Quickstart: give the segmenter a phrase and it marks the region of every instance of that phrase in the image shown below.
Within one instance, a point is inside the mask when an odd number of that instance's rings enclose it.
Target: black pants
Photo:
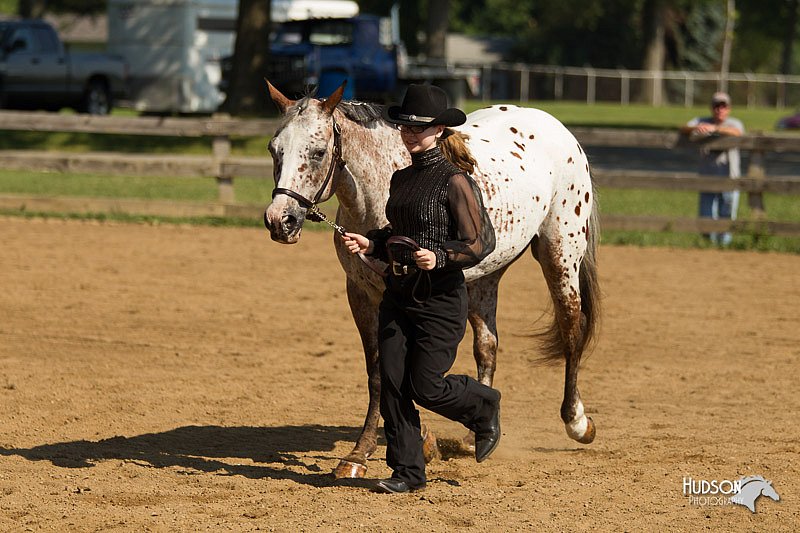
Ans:
[[[389,276],[379,314],[379,346],[381,381],[381,411],[387,443],[387,464],[393,471],[393,477],[415,486],[425,482],[425,463],[423,458],[419,413],[414,404],[462,424],[471,429],[490,417],[495,403],[499,400],[499,393],[470,377],[462,375],[444,375],[454,364],[458,345],[465,333],[467,314],[467,293],[463,273],[459,270],[448,272],[431,272],[431,293],[421,304],[413,300],[410,288],[413,283],[413,275],[405,279]]]

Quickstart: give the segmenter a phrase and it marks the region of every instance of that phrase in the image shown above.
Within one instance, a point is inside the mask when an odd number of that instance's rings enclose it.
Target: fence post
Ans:
[[[530,70],[524,67],[521,67],[520,78],[520,102],[522,103],[526,102],[530,100],[529,87]]]
[[[586,99],[588,104],[595,104],[596,86],[596,75],[594,69],[590,68],[586,68],[587,76],[587,95]]]
[[[621,104],[627,106],[630,102],[630,77],[627,71],[623,71],[618,68],[618,72],[620,72],[620,94]]]
[[[557,102],[563,99],[563,69],[559,69],[555,72],[554,81],[554,98]]]
[[[491,99],[492,71],[492,67],[488,65],[484,65],[482,69],[481,78],[481,85],[482,99],[485,103]]]
[[[764,160],[764,152],[759,143],[757,142],[754,149],[750,151],[750,160],[747,177],[760,182],[765,181]],[[763,200],[763,194],[761,191],[748,193],[748,204],[751,210],[753,220],[761,220],[765,219],[765,208]],[[761,135],[758,131],[756,135]]]
[[[233,186],[233,177],[224,175],[222,162],[230,155],[231,145],[229,137],[225,136],[218,136],[214,137],[212,142],[213,160],[214,171],[218,186],[218,199],[221,203],[230,204],[235,202],[235,196]]]
[[[693,106],[694,98],[694,80],[684,71],[683,73],[685,77],[685,83],[684,106],[689,107]]]

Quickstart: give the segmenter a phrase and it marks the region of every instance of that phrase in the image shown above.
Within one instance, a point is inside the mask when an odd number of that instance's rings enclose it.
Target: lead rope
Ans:
[[[342,226],[328,219],[328,217],[320,210],[316,204],[313,204],[308,210],[307,218],[309,220],[308,214],[313,214],[315,218],[309,219],[317,222],[323,222],[327,224],[343,237],[347,230]],[[361,261],[374,272],[385,278],[388,276],[387,267],[382,268],[377,265],[375,261],[368,258],[362,253],[358,252],[358,256]]]

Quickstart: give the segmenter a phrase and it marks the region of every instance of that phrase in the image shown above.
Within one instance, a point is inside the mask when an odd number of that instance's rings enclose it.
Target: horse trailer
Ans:
[[[239,0],[108,0],[108,51],[124,57],[129,65],[129,92],[131,96],[131,106],[137,111],[155,113],[214,113],[226,97],[220,90],[221,73],[220,60],[233,53]],[[357,3],[345,0],[272,0],[271,17],[276,22],[313,17],[352,16],[358,12]]]

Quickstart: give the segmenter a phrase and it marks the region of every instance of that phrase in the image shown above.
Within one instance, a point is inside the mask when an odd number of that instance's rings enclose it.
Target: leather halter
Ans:
[[[281,187],[274,187],[272,194],[273,199],[280,194],[284,194],[294,199],[310,212],[305,217],[313,221],[319,222],[323,220],[319,215],[319,211],[317,205],[328,186],[336,171],[340,171],[345,167],[346,163],[342,157],[341,136],[341,129],[332,116],[333,130],[333,152],[330,163],[324,182],[312,200],[292,190]]]

